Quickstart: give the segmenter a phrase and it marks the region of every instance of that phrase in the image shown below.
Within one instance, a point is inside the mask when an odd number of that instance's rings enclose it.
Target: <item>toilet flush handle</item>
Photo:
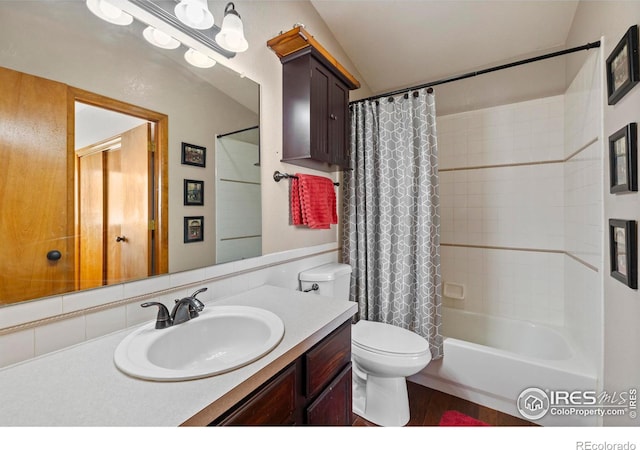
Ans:
[[[302,291],[304,292],[317,291],[319,289],[319,285],[317,283],[313,283],[311,287],[311,288]]]

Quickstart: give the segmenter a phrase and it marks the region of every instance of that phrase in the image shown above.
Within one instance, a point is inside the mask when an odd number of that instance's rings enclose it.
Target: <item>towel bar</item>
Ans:
[[[278,182],[283,179],[294,178],[298,178],[297,176],[286,173],[282,173],[278,171],[275,171],[273,175],[273,179],[277,182]],[[333,182],[334,186],[338,186],[341,185],[337,182]]]

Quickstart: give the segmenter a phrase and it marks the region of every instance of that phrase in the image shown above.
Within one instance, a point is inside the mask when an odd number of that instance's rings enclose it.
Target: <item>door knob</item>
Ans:
[[[48,252],[46,256],[49,261],[56,261],[60,259],[62,255],[60,251],[56,250],[52,250]]]
[[[117,236],[116,241],[117,242],[126,242],[126,240],[127,240],[125,236]]]

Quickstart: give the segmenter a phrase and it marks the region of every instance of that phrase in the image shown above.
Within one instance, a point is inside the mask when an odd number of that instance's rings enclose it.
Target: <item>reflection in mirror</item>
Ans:
[[[261,227],[261,193],[259,154],[259,127],[252,127],[218,136],[216,144],[216,230],[216,258],[219,263],[260,255],[262,246]]]
[[[214,191],[218,182],[216,177],[232,179],[239,173],[224,176],[224,169],[216,167],[218,145],[227,145],[223,135],[259,125],[259,85],[219,64],[209,70],[190,67],[184,60],[184,49],[162,50],[148,45],[141,35],[145,25],[136,21],[128,27],[115,26],[93,16],[82,2],[54,2],[44,1],[4,1],[0,2],[0,121],[0,193],[0,238],[5,242],[0,249],[0,304],[8,304],[111,283],[100,265],[109,246],[128,242],[132,234],[116,231],[101,245],[87,246],[81,224],[92,222],[83,212],[96,213],[101,210],[97,198],[104,202],[104,187],[116,185],[122,192],[121,199],[133,192],[131,179],[121,171],[110,182],[92,172],[83,176],[83,164],[76,165],[76,148],[90,154],[92,145],[101,144],[113,152],[118,144],[108,142],[124,130],[109,132],[107,136],[82,141],[80,115],[93,109],[75,105],[71,98],[90,105],[123,112],[120,108],[95,103],[68,93],[111,99],[114,105],[128,104],[137,112],[129,115],[145,119],[140,111],[148,111],[166,119],[166,158],[155,171],[149,169],[148,194],[129,195],[146,204],[149,216],[143,234],[149,234],[155,220],[165,220],[167,227],[160,236],[153,236],[147,252],[137,252],[147,264],[147,272],[122,276],[123,265],[114,266],[113,282],[192,269],[261,253],[259,238],[261,234],[259,172],[257,166],[246,180],[253,190],[244,206],[234,199],[232,213],[216,205],[225,202],[223,195]],[[226,239],[227,250],[218,257],[218,216],[232,218],[239,210],[252,219],[251,239]],[[182,142],[205,148],[209,154],[204,168],[181,164]],[[189,216],[204,216],[203,241],[183,243],[183,218]],[[183,205],[183,188],[185,179],[204,181],[204,205]],[[160,138],[155,121],[146,119],[142,134],[152,141]],[[251,150],[252,165],[260,158],[257,138]],[[155,271],[156,260],[165,257],[165,267]],[[115,122],[109,118],[101,124],[105,130]],[[21,284],[15,282],[30,273],[31,280]],[[110,215],[131,215],[116,208]],[[80,276],[90,270],[103,275]],[[166,179],[152,176],[164,170]],[[114,191],[107,198],[117,199],[120,195]],[[91,254],[92,249],[99,249],[104,255]],[[253,240],[250,252],[245,241]],[[232,250],[237,243],[242,249]]]
[[[156,147],[155,136],[156,123],[151,121],[75,101],[75,165],[77,222],[76,226],[78,241],[76,280],[80,289],[96,287],[138,279],[158,273],[154,243],[156,235],[149,225],[155,218],[154,206],[148,191],[153,191],[155,161],[149,156],[154,154],[148,150]]]

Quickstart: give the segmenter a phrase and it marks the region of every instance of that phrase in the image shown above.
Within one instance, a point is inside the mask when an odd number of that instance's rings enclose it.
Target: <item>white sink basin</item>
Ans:
[[[263,309],[245,306],[212,306],[205,309],[199,316],[184,323],[159,330],[155,329],[155,321],[136,330],[125,338],[116,349],[114,356],[114,362],[121,371],[134,377],[151,380],[164,381],[188,380],[206,377],[230,371],[248,364],[260,358],[271,351],[280,341],[284,333],[284,324],[277,315]]]

